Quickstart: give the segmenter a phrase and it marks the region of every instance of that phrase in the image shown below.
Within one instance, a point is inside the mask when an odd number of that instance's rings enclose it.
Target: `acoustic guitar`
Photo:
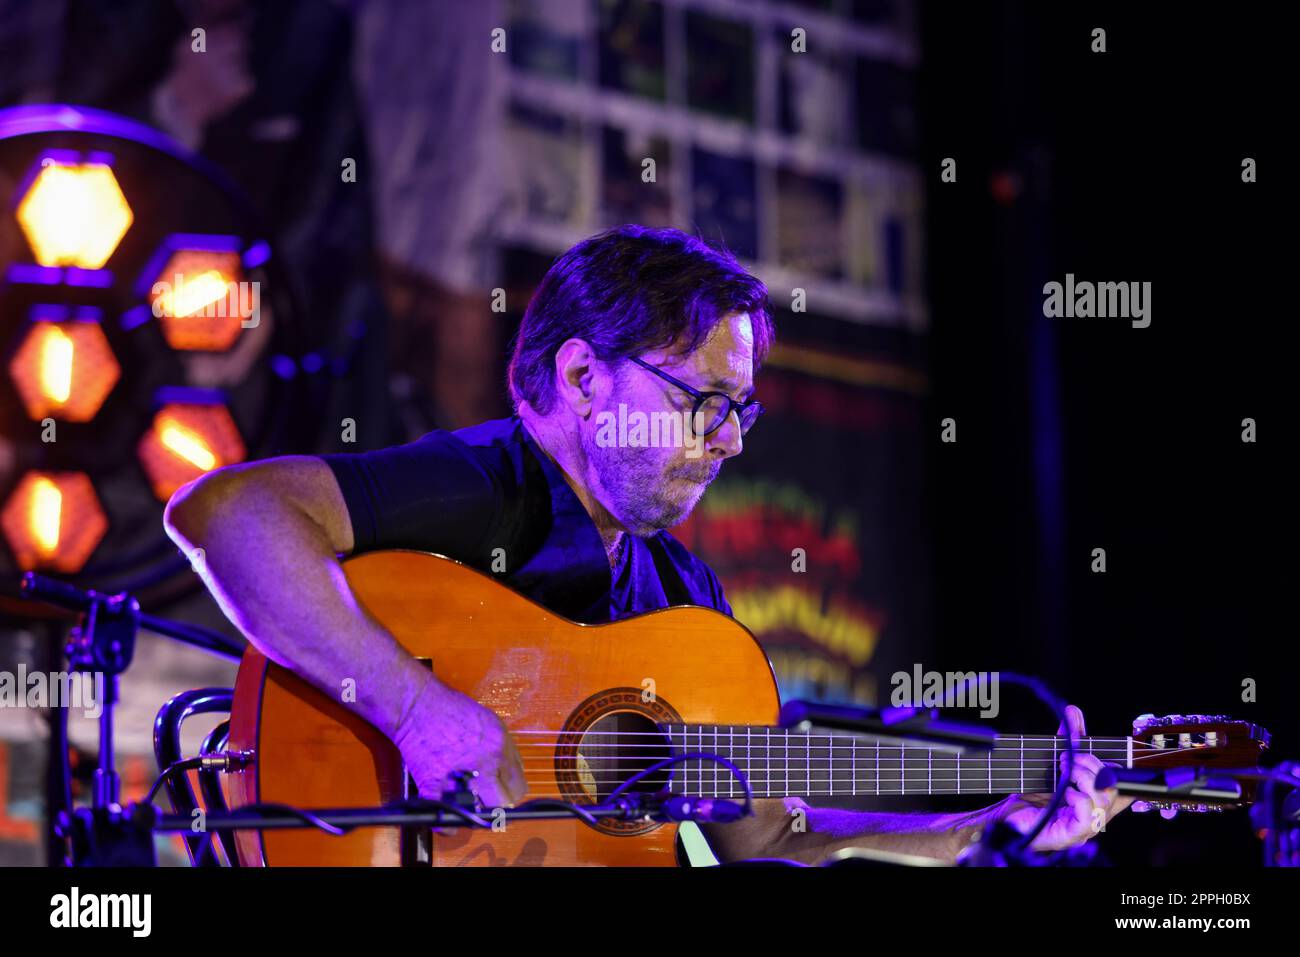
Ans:
[[[584,804],[601,800],[628,777],[676,753],[706,752],[726,757],[745,773],[756,798],[794,796],[810,799],[847,795],[994,794],[1048,792],[1055,786],[1064,739],[1049,735],[1000,735],[992,752],[958,756],[921,745],[883,744],[850,735],[802,732],[776,726],[780,700],[770,663],[749,630],[711,608],[675,607],[600,626],[574,623],[517,594],[492,577],[452,560],[421,552],[387,550],[350,558],[342,566],[355,596],[414,656],[429,659],[439,678],[500,714],[519,746],[531,798],[550,797]],[[301,808],[371,806],[402,798],[407,776],[397,748],[342,703],[343,689],[333,698],[249,647],[239,669],[231,716],[230,747],[253,753],[252,762],[230,776],[231,807],[269,801]],[[608,820],[598,828],[566,819],[511,823],[503,832],[461,827],[438,834],[424,851],[431,865],[676,865],[675,824]],[[1083,738],[1077,748],[1123,767],[1254,767],[1268,735],[1254,725],[1222,718],[1177,717],[1145,722],[1132,736]],[[241,865],[397,865],[404,860],[402,829],[372,826],[337,837],[313,829],[236,832]],[[647,790],[737,799],[743,794],[735,777],[714,762],[692,760],[640,782]]]

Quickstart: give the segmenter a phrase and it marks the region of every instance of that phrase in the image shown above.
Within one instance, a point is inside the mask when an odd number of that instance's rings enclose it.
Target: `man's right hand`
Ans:
[[[479,772],[469,785],[485,807],[492,808],[516,804],[528,791],[521,759],[513,738],[497,715],[471,698],[434,680],[425,685],[409,712],[399,724],[393,737],[422,796],[437,799],[451,784],[449,774],[463,770]]]

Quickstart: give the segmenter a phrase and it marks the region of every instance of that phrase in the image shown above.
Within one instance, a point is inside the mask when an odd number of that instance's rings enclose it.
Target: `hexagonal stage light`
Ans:
[[[75,151],[52,150],[46,152],[28,177],[30,181],[17,208],[17,219],[38,263],[46,267],[71,266],[93,270],[102,268],[117,247],[133,220],[133,214],[111,169],[111,157],[103,153],[89,153],[84,157]]]
[[[245,447],[234,422],[219,395],[191,389],[165,389],[159,394],[160,407],[149,429],[140,440],[137,453],[155,494],[161,501],[165,501],[182,485],[215,468],[242,461],[246,454]]]
[[[120,377],[121,370],[98,321],[99,311],[85,306],[75,309],[66,306],[46,305],[33,308],[30,315],[32,321],[9,364],[9,371],[28,415],[37,422],[48,416],[71,422],[85,422],[93,418]]]
[[[80,570],[105,534],[108,524],[89,477],[82,472],[28,472],[23,476],[0,512],[0,526],[20,568],[45,569],[67,573]]]
[[[247,315],[255,323],[260,305],[256,297],[256,284],[245,283],[237,236],[177,234],[168,237],[141,276],[139,292],[161,324],[164,336],[171,347],[178,350],[223,351],[234,345]]]

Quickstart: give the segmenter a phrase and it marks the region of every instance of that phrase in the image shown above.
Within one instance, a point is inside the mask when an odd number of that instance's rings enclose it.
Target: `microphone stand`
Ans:
[[[580,805],[549,799],[531,801],[514,808],[483,809],[465,782],[474,775],[464,771],[453,775],[454,789],[444,791],[440,801],[412,799],[374,807],[302,809],[281,805],[252,805],[229,812],[205,815],[203,833],[241,829],[274,830],[312,827],[337,835],[362,827],[385,827],[438,829],[473,827],[491,829],[500,822],[566,819],[577,817],[590,825],[601,819],[668,821],[689,819],[675,814],[667,793],[649,794],[630,792],[604,803]],[[70,843],[74,867],[157,866],[153,837],[160,833],[193,833],[195,820],[188,816],[162,813],[156,806],[137,801],[124,808],[118,806],[86,808],[60,815],[56,832]]]
[[[805,700],[793,700],[782,707],[779,724],[800,731],[810,731],[817,728],[833,731],[842,731],[893,744],[923,744],[942,751],[962,755],[975,751],[993,751],[997,735],[979,726],[941,720],[936,710],[911,707],[880,709],[852,706],[829,705]]]
[[[108,595],[29,572],[20,581],[22,596],[85,615],[80,623],[70,630],[64,650],[70,671],[91,676],[103,693],[99,723],[98,761],[92,792],[92,805],[97,809],[117,807],[120,797],[120,778],[116,770],[114,712],[119,699],[119,678],[132,662],[138,629],[142,626],[182,642],[237,660],[242,656],[242,646],[224,635],[141,612],[138,601],[126,592]],[[65,733],[50,735],[50,780],[61,779],[68,788],[71,777]],[[58,727],[66,730],[66,703],[62,704]]]

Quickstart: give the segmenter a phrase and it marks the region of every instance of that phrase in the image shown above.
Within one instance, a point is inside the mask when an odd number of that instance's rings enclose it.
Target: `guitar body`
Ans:
[[[529,782],[527,798],[558,797],[577,802],[596,800],[628,771],[614,747],[603,757],[599,744],[652,729],[657,722],[773,725],[780,703],[771,664],[751,634],[735,621],[711,609],[680,606],[597,627],[574,623],[507,589],[498,580],[452,560],[421,552],[389,551],[358,556],[343,563],[346,577],[359,602],[415,657],[430,659],[438,678],[499,713],[518,742]],[[240,666],[231,715],[230,748],[254,752],[254,762],[231,776],[231,806],[270,801],[304,808],[372,806],[403,797],[404,770],[397,750],[377,730],[343,706],[343,676],[337,695],[328,696],[250,647]],[[600,832],[576,820],[516,822],[500,832],[460,827],[432,837],[431,859],[434,866],[675,865],[675,825],[609,822]],[[311,828],[236,832],[242,865],[348,866],[398,865],[402,859],[402,832],[392,827],[367,827],[338,838]]]

